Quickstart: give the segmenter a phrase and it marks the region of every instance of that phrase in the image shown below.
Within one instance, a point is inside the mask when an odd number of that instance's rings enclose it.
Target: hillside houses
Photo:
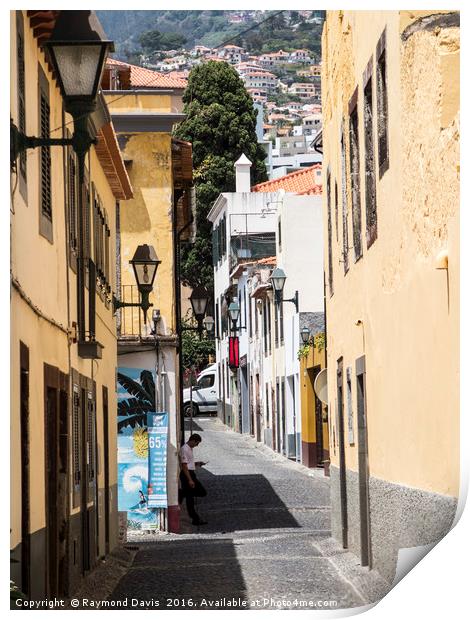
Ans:
[[[146,67],[160,72],[161,76],[186,84],[192,68],[202,63],[212,61],[229,63],[237,72],[258,111],[259,138],[267,152],[266,163],[269,177],[273,178],[321,161],[321,154],[309,146],[321,129],[322,124],[321,109],[321,67],[308,49],[283,50],[255,55],[249,54],[245,48],[231,43],[215,48],[197,44],[190,50],[175,50],[155,52],[155,61],[145,63]]]

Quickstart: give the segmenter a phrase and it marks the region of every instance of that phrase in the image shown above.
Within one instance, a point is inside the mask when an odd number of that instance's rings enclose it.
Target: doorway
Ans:
[[[30,529],[30,426],[29,393],[29,348],[20,341],[20,426],[21,448],[21,590],[29,599],[31,594],[31,575],[30,571],[31,563]]]
[[[102,386],[103,408],[103,449],[104,479],[104,518],[105,550],[106,556],[110,551],[110,499],[109,476],[109,422],[108,399],[108,390],[106,386]]]
[[[348,527],[347,504],[347,491],[346,474],[345,451],[344,428],[344,409],[343,386],[343,360],[341,357],[337,363],[337,430],[339,454],[339,473],[340,495],[340,508],[341,518],[342,540],[343,549],[348,547]]]
[[[321,370],[321,366],[318,365],[312,368],[307,370],[311,387],[311,391],[314,399],[315,438],[315,465],[318,467],[324,467],[324,454],[323,427],[323,419],[322,404],[313,388],[316,378]]]
[[[46,527],[46,591],[48,597],[65,596],[67,589],[66,562],[68,526],[67,494],[68,467],[68,378],[56,368],[44,364],[45,431],[45,505]]]
[[[365,356],[356,360],[357,415],[358,447],[359,494],[360,524],[361,558],[361,565],[371,567],[372,563],[371,551],[369,488],[368,438],[367,433],[366,396],[366,385]]]

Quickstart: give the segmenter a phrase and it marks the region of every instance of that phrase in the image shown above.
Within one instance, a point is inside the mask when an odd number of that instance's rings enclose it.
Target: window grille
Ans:
[[[381,36],[377,45],[376,56],[377,60],[376,73],[377,103],[377,120],[378,142],[378,152],[379,180],[389,166],[388,126],[388,102],[387,81],[386,58],[386,31],[384,31]]]
[[[69,243],[71,251],[76,254],[78,253],[77,212],[77,171],[76,156],[73,150],[69,147],[68,152],[68,201],[69,223]]]
[[[377,215],[376,190],[375,151],[373,128],[373,114],[372,91],[372,78],[369,78],[364,90],[364,136],[365,158],[365,195],[366,217],[366,238],[367,248],[369,248],[377,238]]]
[[[353,232],[353,242],[355,257],[356,261],[360,259],[362,255],[362,239],[361,237],[362,231],[360,193],[360,161],[357,105],[355,105],[349,117],[350,153],[350,171],[353,220],[352,218]]]
[[[26,133],[26,106],[25,101],[26,97],[25,84],[25,67],[24,44],[24,32],[23,19],[21,11],[18,11],[17,24],[17,70],[18,92],[18,127],[20,132]],[[19,154],[19,171],[24,181],[26,181],[27,166],[26,165],[26,149]]]
[[[332,228],[331,205],[331,174],[328,166],[327,175],[327,184],[326,191],[328,228],[328,284],[329,288],[330,296],[333,295],[334,290],[333,285],[333,274],[332,241]]]
[[[95,437],[94,432],[94,414],[95,410],[94,407],[93,396],[91,392],[88,392],[88,400],[87,433],[87,450],[88,472],[88,479],[89,483],[93,483],[95,478],[94,446],[94,441]]]
[[[342,129],[341,146],[341,164],[342,168],[341,172],[342,178],[342,220],[343,242],[342,256],[344,271],[345,275],[349,269],[349,242],[348,219],[347,197],[346,182],[347,182],[346,175],[346,154],[345,141],[344,128]]]
[[[79,435],[80,413],[80,399],[78,386],[74,385],[73,388],[73,400],[72,423],[72,449],[73,471],[73,482],[74,486],[80,485],[81,476],[80,467],[80,446]]]
[[[51,180],[51,164],[50,147],[40,147],[40,183],[41,211],[43,215],[52,220]],[[50,108],[48,98],[45,93],[41,89],[40,98],[40,137],[49,137],[50,133]]]

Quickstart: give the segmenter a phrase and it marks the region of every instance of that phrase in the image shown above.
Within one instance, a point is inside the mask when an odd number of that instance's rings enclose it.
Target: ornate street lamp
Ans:
[[[78,239],[79,243],[77,276],[78,292],[77,296],[78,336],[79,347],[86,342],[85,315],[85,290],[87,259],[84,255],[85,235],[84,209],[85,199],[85,157],[92,144],[96,143],[96,136],[91,134],[89,124],[89,117],[96,108],[98,91],[108,51],[114,51],[114,43],[106,39],[95,13],[91,11],[62,10],[59,14],[54,28],[48,41],[44,45],[60,88],[66,110],[74,119],[74,133],[72,138],[57,138],[28,136],[21,132],[11,119],[10,128],[10,164],[12,170],[16,168],[16,160],[20,153],[31,148],[58,146],[71,146],[77,154],[78,174],[77,210],[78,216]]]
[[[189,298],[192,307],[193,313],[199,325],[202,321],[204,317],[209,299],[209,296],[206,289],[201,286],[197,286],[192,292]]]
[[[71,114],[74,120],[74,135],[71,139],[26,136],[11,122],[11,166],[14,167],[18,155],[25,149],[52,146],[72,146],[78,156],[79,178],[81,170],[84,166],[84,158],[91,145],[95,142],[95,137],[90,134],[88,127],[88,116],[95,110],[98,91],[108,52],[115,50],[113,42],[106,39],[94,11],[82,11],[64,10],[59,13],[57,21],[49,39],[44,45],[58,82],[67,112]]]
[[[228,310],[232,323],[232,330],[235,331],[237,330],[237,325],[240,314],[240,307],[238,302],[235,298],[229,306]]]
[[[210,297],[204,286],[196,286],[193,290],[189,298],[192,308],[193,314],[197,322],[197,327],[193,327],[185,324],[181,329],[185,331],[197,331],[201,340],[202,338],[203,329],[207,329],[206,330],[210,336],[214,325],[214,319],[210,316],[205,317],[205,315]]]
[[[295,291],[294,297],[290,299],[283,299],[283,291],[285,283],[287,277],[284,271],[280,268],[276,267],[273,271],[270,278],[274,290],[275,296],[275,300],[277,304],[288,302],[294,303],[296,309],[296,313],[298,313],[298,291]]]
[[[209,315],[203,319],[203,325],[209,336],[212,336],[213,334],[215,322],[213,317]]]
[[[141,303],[135,303],[123,302],[113,297],[114,311],[120,308],[127,307],[140,307],[144,314],[144,322],[146,325],[147,313],[148,309],[154,305],[149,302],[149,295],[152,290],[158,266],[161,262],[158,258],[153,247],[146,244],[138,246],[132,259],[129,261],[133,268],[138,289],[141,296]]]
[[[310,331],[308,327],[304,326],[300,331],[301,339],[303,344],[308,344],[310,337]]]

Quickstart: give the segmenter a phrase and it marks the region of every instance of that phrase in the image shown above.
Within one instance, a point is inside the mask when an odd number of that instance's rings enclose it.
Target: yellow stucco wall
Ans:
[[[173,195],[171,165],[171,135],[167,133],[126,134],[126,141],[122,152],[124,159],[133,161],[129,169],[129,176],[134,189],[134,198],[123,204],[120,211],[121,245],[121,276],[123,285],[135,284],[135,277],[130,262],[137,246],[145,243],[153,245],[161,262],[158,268],[153,291],[150,300],[161,311],[162,323],[167,334],[176,334],[175,318],[173,225],[172,202]]]
[[[173,219],[173,188],[171,142],[171,134],[167,132],[136,131],[119,133],[122,157],[128,163],[127,168],[129,177],[134,190],[134,198],[122,204],[120,212],[121,254],[121,285],[135,285],[135,278],[130,262],[137,246],[145,243],[153,245],[161,262],[158,268],[153,291],[149,299],[161,313],[161,322],[159,332],[171,335],[176,333],[175,314]],[[140,113],[147,115],[179,112],[183,106],[181,96],[161,94],[152,95],[138,92],[116,97],[115,93],[106,95],[111,114],[129,113],[136,117]],[[124,330],[138,333],[138,313],[123,308],[123,323],[128,327]]]
[[[19,183],[14,191],[11,206],[11,273],[33,305],[46,316],[62,326],[63,330],[40,318],[13,287],[11,295],[11,412],[10,420],[11,438],[10,462],[11,466],[11,545],[13,549],[21,540],[21,498],[20,369],[19,350],[21,341],[29,348],[30,484],[31,533],[35,532],[45,527],[44,386],[44,363],[57,367],[62,372],[69,375],[71,368],[96,381],[96,408],[99,451],[98,482],[101,492],[104,485],[102,385],[107,386],[109,398],[109,441],[110,455],[109,484],[117,485],[116,448],[116,426],[113,422],[113,413],[116,409],[115,377],[116,359],[116,330],[112,307],[106,308],[104,302],[96,296],[96,338],[104,347],[102,360],[85,360],[78,357],[76,344],[68,345],[66,330],[76,318],[76,275],[67,265],[66,226],[64,200],[64,148],[51,146],[51,183],[53,222],[53,243],[39,234],[39,149],[27,151],[27,200],[20,194]],[[49,81],[50,107],[51,111],[50,124],[53,137],[62,137],[62,98],[45,62],[43,53],[39,49],[25,16],[24,20],[26,89],[26,134],[38,136],[38,62]],[[91,181],[95,185],[108,215],[110,229],[111,285],[115,291],[115,199],[93,148],[87,163]],[[17,97],[16,36],[16,15],[13,10],[10,15],[11,23],[11,73],[10,110],[14,121],[18,123]],[[117,530],[112,526],[110,542],[112,548],[117,542]],[[104,550],[104,525],[100,524],[100,548]],[[116,498],[111,499],[111,511],[117,508]],[[71,418],[69,414],[69,426],[71,430]],[[103,518],[103,508],[99,514]]]
[[[114,92],[105,96],[108,104],[112,110],[113,114],[124,114],[126,113],[133,114],[139,111],[146,114],[153,113],[157,114],[182,112],[182,98],[171,94],[151,94],[135,92],[130,93],[123,92],[118,94]]]
[[[301,438],[303,442],[316,443],[317,434],[315,414],[315,393],[313,389],[313,385],[309,377],[308,370],[318,366],[322,369],[325,367],[325,349],[319,351],[318,347],[310,347],[308,355],[300,358],[300,389],[301,411]],[[325,423],[326,429],[323,429],[324,441],[325,448],[329,445],[327,426]]]
[[[337,360],[342,356],[344,368],[354,367],[355,360],[365,353],[369,458],[370,474],[378,478],[452,496],[458,495],[459,483],[459,100],[459,28],[420,30],[403,42],[400,36],[404,28],[415,20],[418,12],[379,11],[329,12],[324,30],[322,67],[324,171],[331,166],[332,187],[338,182],[340,210],[339,242],[333,234],[334,295],[327,291],[328,347],[328,382],[331,423],[335,426]],[[375,47],[385,27],[387,31],[388,128],[390,168],[377,183],[378,239],[367,250],[365,228],[363,96],[363,71],[373,55],[374,109],[376,105]],[[341,123],[348,120],[348,102],[357,84],[359,88],[358,106],[361,161],[361,188],[363,257],[354,264],[354,251],[349,251],[350,269],[344,276],[342,261],[341,190]],[[357,446],[348,444],[346,431],[346,467],[357,471]],[[435,258],[442,249],[449,252],[449,271],[435,269]],[[349,246],[353,245],[351,202],[348,177]],[[356,429],[356,386],[353,380],[354,425]],[[330,448],[332,463],[338,465],[338,451]],[[377,150],[377,122],[374,110],[374,141]],[[324,196],[324,225],[327,232],[327,204]],[[328,264],[328,243],[324,249],[326,269]],[[349,140],[345,159],[349,167]]]

